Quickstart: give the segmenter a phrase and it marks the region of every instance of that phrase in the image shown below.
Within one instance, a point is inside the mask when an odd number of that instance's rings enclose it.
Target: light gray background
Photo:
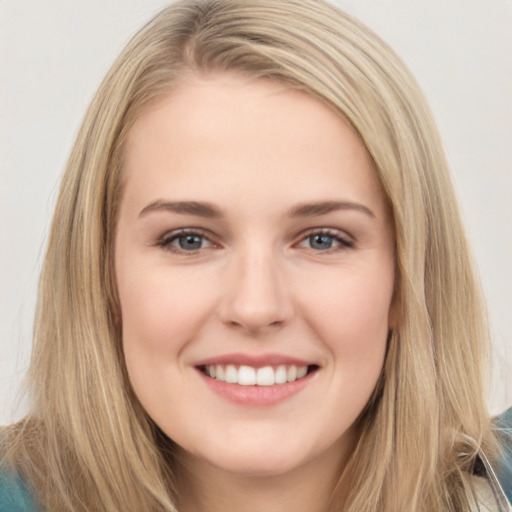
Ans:
[[[0,424],[20,418],[25,407],[16,394],[28,365],[37,280],[58,181],[84,111],[105,72],[130,35],[166,2],[157,0],[0,0]],[[425,92],[440,127],[488,301],[495,351],[494,381],[490,397],[491,410],[497,412],[512,404],[512,154],[512,0],[339,0],[338,4],[361,19],[390,43],[409,65]]]

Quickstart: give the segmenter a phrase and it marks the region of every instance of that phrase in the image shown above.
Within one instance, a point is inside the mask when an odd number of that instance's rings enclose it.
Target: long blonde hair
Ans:
[[[188,76],[228,71],[283,82],[326,103],[350,123],[366,147],[386,193],[394,219],[396,242],[396,299],[399,312],[398,328],[391,333],[381,381],[359,422],[360,438],[349,463],[351,487],[344,510],[361,512],[394,511],[422,512],[467,510],[468,473],[478,449],[492,444],[485,398],[489,342],[484,308],[435,123],[413,78],[394,52],[364,25],[322,0],[184,0],[169,6],[137,33],[111,68],[90,105],[72,151],[61,186],[40,283],[33,354],[28,378],[32,407],[26,419],[2,433],[4,457],[31,483],[42,503],[52,510],[176,511],[177,494],[172,442],[161,433],[136,400],[128,381],[123,358],[113,257],[117,212],[122,190],[123,145],[130,127],[145,105],[166,93]]]

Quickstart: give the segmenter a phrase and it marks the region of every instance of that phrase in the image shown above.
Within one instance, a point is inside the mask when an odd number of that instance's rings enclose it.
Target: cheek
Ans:
[[[173,403],[185,406],[182,402],[183,391],[181,386],[187,377],[186,369],[181,363],[180,355],[185,347],[196,337],[199,330],[204,326],[205,316],[211,306],[212,300],[207,290],[188,273],[157,266],[153,269],[139,267],[138,272],[118,272],[118,287],[121,306],[123,350],[129,378],[134,391],[146,411],[158,424],[169,426],[172,422],[172,415],[169,411],[168,403]]]
[[[121,305],[123,342],[127,356],[130,351],[152,353],[158,358],[168,353],[173,354],[192,339],[208,314],[213,300],[208,289],[190,273],[162,268],[155,270],[142,271],[136,274],[118,275],[118,286]]]
[[[328,346],[333,357],[341,360],[347,369],[354,368],[356,372],[363,364],[381,365],[385,351],[389,328],[388,320],[393,289],[392,272],[363,272],[347,271],[334,280],[332,276],[323,282],[317,279],[314,293],[304,308],[309,312],[305,316],[313,330],[319,334],[323,342]]]
[[[393,273],[385,271],[380,267],[373,269],[367,267],[360,270],[353,268],[343,268],[336,272],[330,272],[324,276],[320,271],[316,273],[315,287],[310,289],[309,298],[301,303],[303,317],[318,343],[327,348],[327,359],[325,367],[326,385],[322,398],[325,415],[325,439],[335,440],[341,433],[349,430],[361,413],[371,397],[382,371],[385,358],[389,328],[388,317],[393,289]]]

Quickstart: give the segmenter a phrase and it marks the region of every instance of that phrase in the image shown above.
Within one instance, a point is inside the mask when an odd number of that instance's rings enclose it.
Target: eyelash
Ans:
[[[331,238],[340,245],[332,247],[325,250],[316,250],[313,252],[324,253],[328,253],[345,250],[349,249],[354,248],[355,244],[348,236],[343,236],[340,231],[328,228],[323,228],[319,229],[313,229],[309,231],[302,235],[301,242],[302,242],[315,236],[327,236]]]
[[[157,245],[165,250],[175,254],[184,255],[194,255],[199,253],[204,247],[192,250],[187,250],[170,245],[175,241],[179,240],[182,237],[190,236],[208,240],[211,245],[218,245],[210,240],[204,230],[193,228],[188,229],[183,229],[167,233],[157,241]],[[354,247],[355,243],[347,237],[341,236],[339,231],[327,228],[313,229],[303,234],[298,242],[301,243],[316,236],[326,236],[332,238],[338,245],[322,250],[315,250],[310,247],[309,249],[316,253],[323,254],[329,254],[333,252],[350,249]]]
[[[170,245],[175,241],[182,237],[191,236],[199,237],[202,239],[207,239],[214,245],[203,230],[195,228],[194,229],[190,228],[191,229],[183,229],[167,233],[157,241],[157,245],[165,250],[175,254],[191,255],[196,254],[202,249],[188,250],[181,249],[177,247]]]

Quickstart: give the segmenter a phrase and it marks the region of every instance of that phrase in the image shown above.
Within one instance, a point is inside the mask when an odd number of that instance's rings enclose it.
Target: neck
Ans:
[[[207,462],[188,456],[185,464],[182,460],[179,475],[179,512],[259,512],[263,510],[267,512],[328,512],[332,510],[343,510],[349,479],[348,475],[343,473],[349,454],[340,460],[339,451],[333,451],[283,474],[259,475],[235,474],[216,467]]]

